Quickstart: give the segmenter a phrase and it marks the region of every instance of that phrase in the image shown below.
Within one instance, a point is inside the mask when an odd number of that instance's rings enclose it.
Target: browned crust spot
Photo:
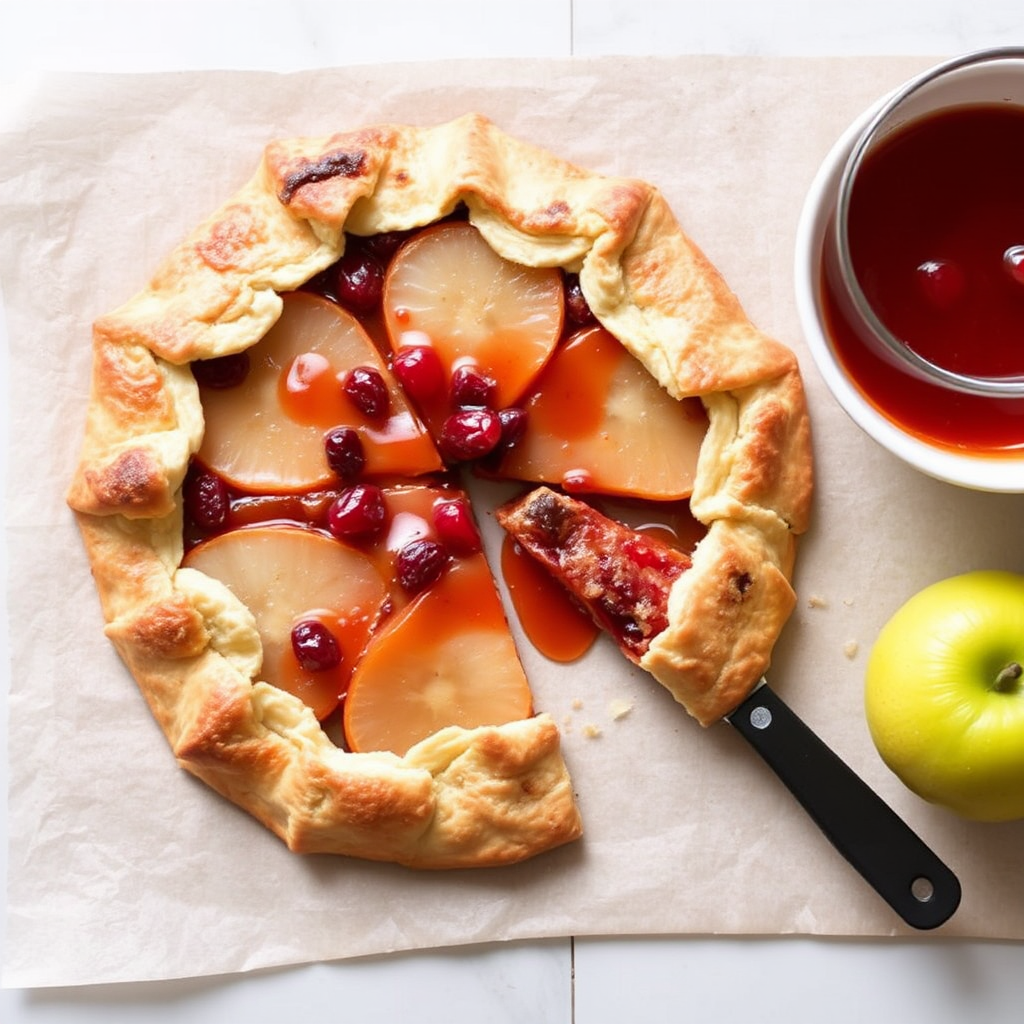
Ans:
[[[357,178],[363,173],[366,165],[367,155],[364,150],[341,150],[328,153],[316,161],[307,163],[287,176],[278,197],[284,205],[289,205],[296,192],[306,185],[325,181],[336,177]]]
[[[266,233],[260,221],[246,205],[235,204],[225,209],[224,216],[213,225],[210,235],[199,240],[195,246],[197,254],[204,263],[212,269],[222,271],[237,269],[245,264],[240,258],[250,249],[266,241]]]
[[[207,646],[209,636],[202,617],[183,595],[176,594],[147,608],[138,617],[113,624],[107,628],[107,635],[116,642],[126,642],[152,656],[175,659],[196,656]]]
[[[142,510],[162,503],[166,489],[162,471],[146,449],[134,448],[124,452],[101,471],[87,469],[84,474],[86,482],[100,507],[119,511]]]

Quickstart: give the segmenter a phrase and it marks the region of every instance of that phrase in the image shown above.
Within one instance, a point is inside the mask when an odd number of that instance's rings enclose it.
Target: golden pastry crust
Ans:
[[[380,126],[325,138],[270,143],[255,176],[172,252],[145,289],[95,324],[92,388],[81,458],[67,497],[80,523],[111,639],[137,681],[181,765],[257,817],[299,852],[332,852],[433,868],[505,864],[572,840],[582,831],[555,726],[545,714],[497,728],[443,730],[404,755],[342,753],[300,702],[259,680],[260,645],[251,615],[221,586],[182,564],[180,487],[203,432],[202,410],[188,362],[246,349],[262,337],[280,314],[280,292],[296,288],[339,258],[345,231],[366,235],[426,225],[465,204],[471,220],[498,253],[519,263],[576,270],[592,310],[673,396],[702,396],[712,423],[700,457],[692,510],[710,527],[693,564],[670,594],[671,626],[652,644],[643,664],[704,723],[727,712],[758,679],[793,600],[788,581],[795,536],[806,527],[811,483],[809,431],[799,372],[792,352],[754,329],[720,276],[678,227],[661,194],[646,183],[593,175],[505,134],[478,115],[434,127]]]

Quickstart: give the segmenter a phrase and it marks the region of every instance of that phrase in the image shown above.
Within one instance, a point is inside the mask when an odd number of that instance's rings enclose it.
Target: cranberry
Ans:
[[[186,479],[183,494],[185,511],[188,517],[199,527],[206,530],[215,530],[221,528],[226,522],[230,508],[230,498],[227,486],[221,478],[207,471],[198,471],[190,474]]]
[[[301,667],[308,671],[317,672],[324,671],[337,667],[341,661],[341,652],[337,640],[331,631],[319,620],[312,619],[299,622],[291,629],[291,641],[294,654]]]
[[[470,366],[460,366],[453,372],[450,384],[450,402],[455,408],[492,407],[497,389],[497,384],[495,380]]]
[[[1024,245],[1014,245],[1006,249],[1003,255],[1004,266],[1013,281],[1020,285],[1024,285]]]
[[[563,476],[561,483],[564,490],[569,493],[584,492],[593,489],[593,478],[589,471],[584,469],[574,469],[566,472]]]
[[[434,348],[428,345],[402,346],[393,358],[393,370],[406,392],[416,401],[425,402],[443,393],[445,388],[445,374],[440,358]]]
[[[643,628],[635,619],[620,616],[620,632],[625,640],[634,645],[643,643],[645,636]]]
[[[221,390],[236,387],[245,381],[250,369],[250,358],[247,351],[236,353],[204,360],[194,361],[191,365],[193,376],[200,385],[208,388]]]
[[[457,556],[463,556],[473,554],[482,550],[481,538],[467,502],[461,498],[436,501],[433,510],[433,519],[435,528],[442,542],[451,553]]]
[[[356,312],[366,313],[375,310],[380,304],[383,292],[384,272],[378,260],[368,253],[357,248],[345,252],[334,266],[335,290],[339,303]]]
[[[361,244],[363,249],[379,261],[382,266],[386,266],[397,250],[406,239],[409,233],[404,231],[385,232],[362,239]]]
[[[389,402],[388,388],[379,370],[371,366],[357,366],[344,376],[343,391],[358,409],[368,417],[379,418],[387,413]]]
[[[386,517],[386,508],[383,494],[380,488],[371,484],[357,484],[345,489],[332,503],[327,512],[328,527],[333,534],[340,538],[356,538],[370,536],[378,532],[384,524]]]
[[[587,324],[594,320],[594,316],[580,286],[578,274],[568,272],[565,276],[564,290],[565,306],[569,318],[576,324],[580,326]]]
[[[498,411],[498,415],[501,426],[501,433],[500,444],[503,449],[511,448],[525,433],[528,417],[527,411],[520,407],[509,407]]]
[[[439,444],[443,455],[451,461],[459,462],[480,458],[495,449],[501,439],[501,423],[497,413],[487,409],[472,408],[459,411],[449,416],[444,422],[440,431]]]
[[[355,479],[365,467],[366,459],[362,439],[354,428],[341,426],[333,429],[325,435],[324,444],[328,465],[342,480],[347,481]]]
[[[448,563],[449,557],[444,547],[436,541],[422,538],[408,542],[397,552],[396,572],[399,583],[410,594],[419,593],[438,580],[443,573]]]
[[[485,472],[495,472],[499,471],[501,463],[507,453],[520,439],[524,435],[527,425],[528,415],[525,409],[518,407],[508,407],[497,412],[500,426],[500,434],[498,443],[483,459],[480,465]]]
[[[921,287],[927,300],[940,310],[946,310],[953,306],[964,292],[966,282],[963,271],[958,264],[942,259],[925,261],[916,268]]]

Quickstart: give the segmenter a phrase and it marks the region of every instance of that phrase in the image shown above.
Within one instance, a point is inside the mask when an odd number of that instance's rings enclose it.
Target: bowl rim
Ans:
[[[823,326],[819,282],[825,230],[834,212],[834,200],[840,176],[854,145],[872,119],[904,85],[871,103],[847,128],[833,144],[817,170],[803,201],[797,224],[793,266],[797,314],[802,333],[818,372],[845,413],[874,441],[916,469],[940,481],[977,490],[1005,493],[1024,493],[1024,454],[968,454],[931,444],[904,431],[872,404],[843,371]]]
[[[1024,375],[1002,377],[970,376],[950,370],[932,361],[898,340],[872,308],[861,287],[861,283],[846,254],[849,247],[849,217],[854,182],[866,157],[889,130],[888,125],[893,118],[899,119],[901,108],[950,75],[991,70],[994,65],[1012,61],[1016,67],[1024,63],[1024,46],[1003,46],[972,51],[935,64],[904,82],[871,109],[871,115],[855,139],[839,176],[835,209],[833,255],[839,273],[854,305],[886,358],[898,364],[905,372],[934,384],[963,392],[1007,398],[1024,398]]]

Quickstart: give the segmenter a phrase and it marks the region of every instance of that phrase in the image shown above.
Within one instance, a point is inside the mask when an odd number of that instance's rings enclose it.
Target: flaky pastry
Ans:
[[[520,264],[578,271],[584,295],[599,320],[676,399],[699,395],[710,414],[690,507],[708,530],[669,597],[669,625],[652,643],[641,664],[705,725],[729,712],[760,678],[795,599],[789,581],[796,537],[807,525],[811,478],[809,427],[798,366],[791,351],[754,328],[715,269],[680,229],[661,194],[647,183],[592,174],[505,134],[481,116],[469,115],[437,127],[377,126],[327,137],[272,142],[253,178],[173,251],[145,289],[94,324],[92,386],[81,458],[67,497],[82,529],[110,638],[139,686],[181,765],[263,822],[297,852],[331,852],[430,868],[506,864],[575,839],[582,830],[556,727],[545,713],[504,726],[441,730],[404,755],[346,752],[334,745],[302,702],[260,680],[260,643],[252,615],[225,586],[183,567],[181,484],[203,435],[203,414],[189,362],[244,350],[262,338],[281,312],[280,293],[295,289],[340,257],[346,232],[367,236],[434,223],[463,203],[471,221],[497,253]]]

